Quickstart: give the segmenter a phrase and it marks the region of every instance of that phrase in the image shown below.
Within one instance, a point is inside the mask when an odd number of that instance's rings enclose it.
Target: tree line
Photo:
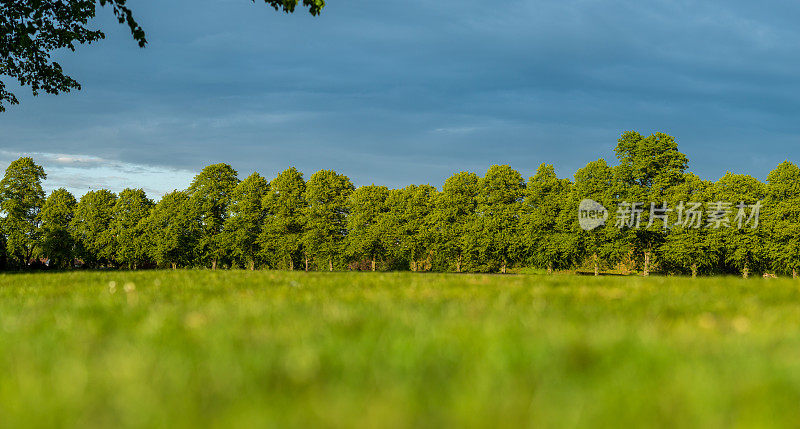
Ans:
[[[440,190],[430,185],[411,185],[398,190],[376,185],[355,187],[349,178],[332,170],[317,171],[307,179],[295,168],[287,169],[270,181],[255,172],[242,181],[231,165],[217,164],[203,168],[187,189],[168,193],[155,203],[142,189],[126,189],[117,194],[107,190],[90,191],[78,200],[65,189],[57,189],[46,196],[41,185],[47,174],[32,158],[24,157],[10,163],[0,184],[0,260],[7,269],[25,269],[45,263],[50,268],[219,268],[306,270],[397,270],[473,272],[506,272],[511,268],[535,267],[546,271],[576,269],[596,274],[606,270],[692,274],[742,274],[765,272],[796,275],[800,264],[800,168],[787,160],[770,173],[765,183],[748,175],[728,173],[714,183],[687,171],[688,161],[673,137],[660,132],[647,136],[632,131],[623,133],[616,145],[617,166],[600,159],[575,172],[573,180],[558,178],[552,165],[543,163],[529,180],[507,165],[492,165],[483,176],[463,171],[448,178]],[[758,228],[697,228],[681,222],[676,212],[668,213],[668,225],[648,222],[645,209],[643,228],[620,228],[611,220],[588,232],[579,226],[578,205],[588,198],[610,209],[624,202],[657,202],[674,207],[686,201],[764,203]]]

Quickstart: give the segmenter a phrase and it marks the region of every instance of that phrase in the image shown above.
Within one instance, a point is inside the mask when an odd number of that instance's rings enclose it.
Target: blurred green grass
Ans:
[[[593,277],[567,276],[418,274],[412,273],[318,273],[255,271],[156,271],[48,273],[0,275],[0,426],[7,427],[443,427],[486,427],[504,425],[535,427],[728,427],[799,426],[800,414],[800,283],[786,279]]]

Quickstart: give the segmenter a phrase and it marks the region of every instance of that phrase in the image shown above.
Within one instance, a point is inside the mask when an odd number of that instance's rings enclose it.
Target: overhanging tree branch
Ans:
[[[56,94],[82,89],[75,79],[65,74],[59,63],[51,61],[50,56],[53,51],[66,48],[73,51],[78,44],[90,44],[106,37],[101,30],[89,28],[89,21],[96,17],[98,7],[109,6],[120,24],[127,25],[135,42],[141,47],[146,47],[147,41],[144,30],[135,19],[133,13],[123,0],[0,0],[0,77],[6,76],[16,80],[22,86],[30,86],[34,97],[41,92]],[[5,111],[6,105],[19,104],[18,98],[9,90],[4,81],[0,79],[0,112]],[[276,10],[293,13],[300,0],[264,0]],[[323,0],[303,0],[302,4],[314,17],[320,13],[325,4]]]

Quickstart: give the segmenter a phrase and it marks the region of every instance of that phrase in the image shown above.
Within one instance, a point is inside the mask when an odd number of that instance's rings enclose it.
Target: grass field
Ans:
[[[478,275],[166,271],[0,275],[0,425],[7,427],[242,427],[265,426],[388,427],[497,426],[503,423],[532,427],[639,426],[798,426],[800,412],[800,281],[755,279],[601,278],[565,276],[500,276]]]

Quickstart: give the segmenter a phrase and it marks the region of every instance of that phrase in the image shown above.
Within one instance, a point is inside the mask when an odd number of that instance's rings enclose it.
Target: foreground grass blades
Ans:
[[[796,426],[800,415],[800,281],[759,279],[595,278],[564,276],[492,276],[488,275],[165,271],[0,275],[0,425],[10,427],[249,427],[253,425],[351,427],[389,427],[494,426],[504,421],[519,426]]]

